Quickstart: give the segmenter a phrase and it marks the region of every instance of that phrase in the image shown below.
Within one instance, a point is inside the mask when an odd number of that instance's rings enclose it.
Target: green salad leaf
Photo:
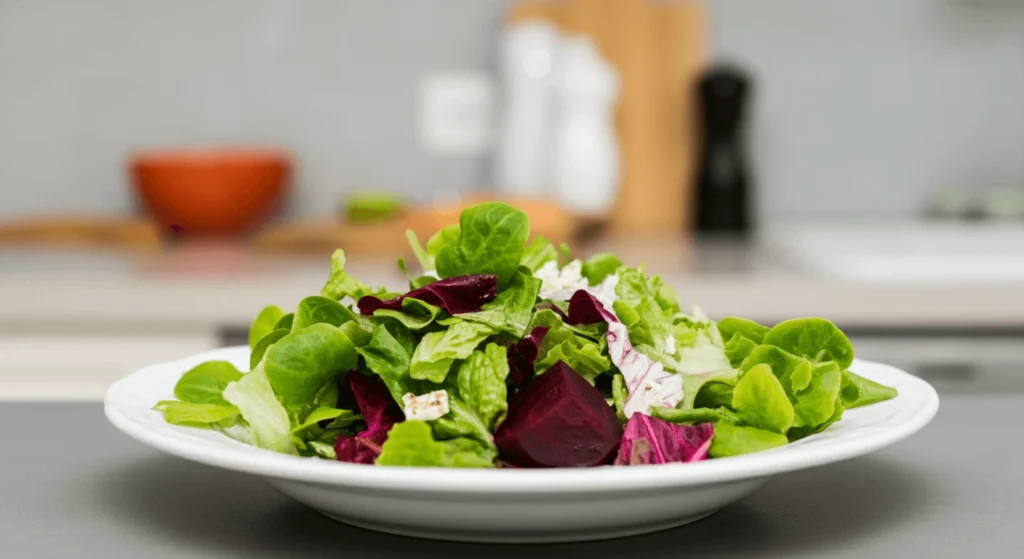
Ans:
[[[739,379],[737,371],[732,369],[693,374],[683,374],[684,399],[678,406],[681,409],[692,409],[696,407],[718,407],[722,405],[732,405],[732,388]],[[714,397],[710,393],[716,390],[712,385],[716,384],[728,386],[727,398],[722,402],[714,402],[709,406],[697,406],[696,403],[702,392],[707,388],[709,392],[704,395],[705,399]]]
[[[505,287],[512,279],[521,261],[529,234],[529,221],[525,213],[509,205],[498,202],[489,202],[470,207],[463,211],[460,217],[460,233],[456,241],[445,245],[440,251],[436,259],[437,271],[442,278],[474,274],[493,274],[497,276],[499,288]]]
[[[440,308],[420,300],[413,298],[406,298],[402,300],[402,310],[400,311],[389,309],[379,309],[373,312],[375,317],[387,317],[398,321],[411,330],[421,330],[428,327],[437,319],[441,312]]]
[[[689,424],[700,423],[709,423],[727,422],[736,425],[741,422],[740,417],[734,412],[728,408],[724,407],[712,408],[680,409],[660,407],[656,406],[652,408],[652,416],[656,418],[675,423]]]
[[[287,411],[277,398],[262,365],[245,375],[240,380],[230,383],[223,391],[224,399],[239,409],[242,416],[249,425],[252,444],[258,447],[285,454],[297,454],[298,450],[291,436],[290,418]]]
[[[847,370],[842,372],[842,384],[841,391],[842,403],[847,409],[865,406],[895,398],[898,394],[896,389],[872,381]]]
[[[294,313],[288,313],[281,317],[275,325],[273,329],[275,330],[282,329],[291,331],[294,320]]]
[[[529,328],[531,332],[534,327],[548,327],[549,329],[540,346],[538,358],[535,362],[535,370],[539,373],[543,372],[559,361],[563,361],[593,385],[597,377],[611,369],[612,365],[606,351],[600,343],[581,335],[566,325],[558,315],[549,309],[545,309],[536,313]]]
[[[772,372],[771,366],[764,364],[758,364],[747,371],[734,387],[732,407],[737,413],[741,421],[746,425],[781,434],[785,434],[794,423],[794,410],[780,381]]]
[[[222,427],[231,427],[236,423],[240,412],[238,408],[230,404],[196,403],[168,400],[161,400],[152,409],[163,412],[164,420],[171,424],[200,428],[209,428],[215,424]]]
[[[304,329],[294,331],[271,346],[266,352],[262,365],[267,379],[277,397],[285,407],[300,410],[300,416],[305,417],[301,411],[311,408],[315,398],[324,385],[338,376],[354,368],[357,363],[357,352],[350,339],[336,327],[324,323],[312,325]]]
[[[717,322],[717,327],[723,340],[730,340],[739,335],[754,343],[755,345],[759,345],[763,342],[765,335],[769,332],[769,328],[751,320],[737,317],[726,317]]]
[[[758,452],[786,445],[789,442],[785,435],[751,427],[733,425],[727,422],[718,422],[715,426],[714,436],[709,451],[709,455],[714,458],[721,458]]]
[[[595,286],[601,283],[610,275],[614,274],[623,264],[621,260],[613,254],[605,252],[596,254],[587,260],[582,265],[582,274],[588,281],[589,285]]]
[[[724,348],[726,357],[732,367],[739,367],[746,358],[758,347],[758,343],[745,336],[741,333],[737,332],[725,344]]]
[[[455,467],[470,468],[492,468],[496,455],[488,448],[474,441],[465,439],[456,439],[444,441],[435,440],[429,425],[421,421],[405,421],[395,425],[389,433],[376,464],[383,466]]]
[[[384,325],[376,327],[369,343],[365,346],[357,349],[358,353],[364,358],[367,368],[374,373],[381,377],[395,401],[401,403],[403,395],[407,393],[419,394],[427,391],[420,381],[414,381],[410,375],[411,356],[406,347],[401,344]]]
[[[496,427],[504,418],[507,408],[507,391],[505,380],[509,373],[505,348],[492,343],[482,350],[475,350],[459,367],[454,388],[448,390],[450,412],[444,416],[432,422],[435,435],[442,439],[465,437],[473,439],[496,452],[492,435]]]
[[[411,359],[410,370],[411,378],[419,380],[426,380],[436,383],[443,383],[456,359],[467,358],[486,338],[496,332],[490,325],[455,319],[446,330],[427,333],[416,347]]]
[[[332,425],[336,427],[348,425],[359,421],[362,417],[350,410],[341,409],[330,407],[319,407],[309,414],[303,422],[297,425],[292,428],[292,434],[297,434],[317,425],[321,422],[329,420],[333,420]]]
[[[364,283],[356,279],[347,273],[345,269],[346,258],[343,250],[337,248],[332,255],[330,276],[321,291],[321,295],[332,299],[339,300],[347,296],[357,301],[362,297],[375,292]]]
[[[536,236],[529,245],[527,245],[523,253],[520,264],[532,273],[538,271],[541,267],[549,262],[558,262],[558,254],[556,250],[549,240],[543,236]]]
[[[357,320],[356,315],[351,309],[334,299],[321,296],[310,296],[301,300],[295,313],[291,330],[300,330],[315,324],[328,324],[334,326],[340,326],[347,322]]]
[[[223,391],[227,385],[242,378],[242,375],[231,363],[224,361],[210,361],[198,365],[184,374],[174,387],[174,395],[183,402],[199,404],[211,404],[225,406],[230,405],[223,399]]]
[[[481,311],[459,314],[457,319],[449,320],[463,320],[485,324],[496,330],[505,331],[518,339],[523,337],[526,333],[534,314],[534,309],[542,282],[528,273],[524,268],[520,268],[516,273],[507,287],[499,293],[495,299],[483,305]]]
[[[814,427],[827,421],[835,412],[835,403],[841,386],[842,376],[836,362],[816,363],[804,358],[792,354],[776,346],[768,345],[761,345],[750,354],[740,367],[745,372],[761,364],[767,364],[773,373],[780,381],[788,397],[794,408],[795,416],[793,425],[797,427]]]
[[[273,305],[263,308],[254,320],[249,330],[248,337],[248,341],[250,348],[255,347],[256,343],[264,337],[274,329],[276,325],[285,315],[284,311],[276,306]]]
[[[789,353],[817,362],[834,361],[841,370],[848,369],[853,362],[854,354],[853,347],[846,335],[831,322],[822,318],[802,318],[781,322],[769,330],[764,336],[763,343],[776,346]]]
[[[284,329],[282,328],[273,330],[258,341],[256,345],[252,347],[250,355],[250,370],[255,368],[259,364],[268,348],[282,338],[290,333],[290,329]]]

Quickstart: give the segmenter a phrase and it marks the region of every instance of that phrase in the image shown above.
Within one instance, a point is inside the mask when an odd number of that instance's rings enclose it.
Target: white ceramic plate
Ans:
[[[602,539],[666,529],[703,518],[753,492],[775,474],[813,467],[866,454],[897,442],[924,427],[938,410],[938,395],[928,383],[892,367],[858,360],[852,369],[863,376],[899,389],[899,397],[884,403],[848,411],[841,421],[826,431],[781,448],[752,455],[694,463],[635,467],[533,470],[468,470],[421,468],[376,467],[277,454],[246,445],[215,432],[168,425],[152,407],[158,400],[173,398],[173,387],[183,372],[206,360],[226,360],[247,371],[249,348],[233,347],[202,353],[183,360],[149,366],[113,384],[105,397],[105,413],[113,424],[137,440],[179,457],[223,468],[260,475],[281,492],[337,520],[376,530],[430,538],[472,541],[532,542]]]

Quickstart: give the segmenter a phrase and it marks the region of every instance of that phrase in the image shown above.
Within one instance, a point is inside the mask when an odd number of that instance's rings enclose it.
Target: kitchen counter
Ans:
[[[235,244],[188,244],[160,252],[0,250],[0,350],[5,366],[0,371],[0,399],[98,400],[113,381],[145,365],[170,360],[229,344],[243,343],[249,323],[261,307],[273,303],[290,310],[305,296],[318,293],[329,272],[329,256],[270,256]],[[882,345],[855,339],[862,356],[901,365],[925,355],[935,360],[975,363],[999,359],[991,368],[1005,374],[1007,381],[986,382],[1000,390],[1024,379],[1017,371],[1024,359],[1018,350],[1024,325],[1024,282],[973,284],[853,282],[825,274],[812,274],[785,260],[768,246],[747,246],[728,241],[685,243],[675,239],[607,239],[599,248],[627,256],[630,262],[643,263],[677,289],[685,306],[696,303],[712,317],[738,315],[769,323],[800,316],[825,316],[852,333],[882,338]],[[352,274],[368,283],[403,290],[407,284],[392,259],[352,256],[346,266]],[[884,336],[901,328],[925,337],[936,331],[955,332],[975,338],[959,344],[940,338],[893,348]],[[1003,339],[976,341],[978,332],[994,333]],[[581,257],[598,248],[582,250]]]
[[[87,324],[100,327],[108,323],[130,324],[141,330],[175,327],[217,329],[246,327],[257,311],[270,303],[291,309],[304,296],[318,293],[329,271],[328,257],[286,257],[261,255],[241,247],[229,245],[194,245],[158,253],[48,252],[0,249],[0,331],[15,324],[20,328],[51,328],[61,325]],[[798,316],[827,316],[844,327],[1024,327],[1024,283],[974,284],[857,283],[799,271],[769,251],[728,242],[683,243],[673,239],[620,239],[605,242],[600,248],[630,255],[630,263],[647,263],[649,271],[661,274],[667,283],[676,287],[684,304],[697,304],[711,316],[740,315],[768,323]],[[392,259],[351,256],[347,265],[353,275],[371,284],[382,284],[399,290],[407,285]]]
[[[1024,396],[957,396],[945,397],[936,419],[922,432],[890,448],[867,457],[779,476],[751,497],[698,523],[651,535],[594,543],[518,547],[434,542],[378,534],[334,522],[288,500],[257,478],[184,461],[152,450],[116,431],[105,419],[99,404],[0,404],[0,432],[9,451],[0,463],[3,498],[0,503],[0,540],[8,557],[218,557],[399,557],[494,558],[546,557],[659,558],[698,557],[1007,557],[1018,556],[1024,544],[1019,520],[1024,516],[1024,479],[1018,469],[1024,457],[1016,425],[1024,408]],[[976,419],[984,417],[984,428],[978,428]]]

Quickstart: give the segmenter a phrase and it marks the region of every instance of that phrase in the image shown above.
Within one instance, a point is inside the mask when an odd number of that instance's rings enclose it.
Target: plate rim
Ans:
[[[919,431],[931,421],[939,409],[939,395],[928,382],[890,365],[858,359],[857,363],[886,369],[901,378],[901,395],[889,402],[898,402],[908,388],[924,398],[918,409],[900,423],[883,432],[844,440],[839,444],[788,446],[753,454],[684,464],[667,464],[625,468],[619,467],[533,469],[502,469],[498,470],[408,467],[377,467],[280,454],[254,447],[236,448],[229,446],[206,447],[184,437],[174,437],[151,429],[124,414],[121,408],[127,404],[117,398],[126,383],[168,367],[183,368],[189,363],[221,358],[248,346],[234,346],[200,353],[182,359],[149,365],[115,382],[108,388],[104,401],[104,414],[114,426],[137,441],[177,457],[234,471],[299,482],[372,489],[437,493],[581,493],[659,489],[698,486],[758,478],[815,467],[864,455],[896,443]],[[167,425],[173,429],[192,431],[191,428]]]

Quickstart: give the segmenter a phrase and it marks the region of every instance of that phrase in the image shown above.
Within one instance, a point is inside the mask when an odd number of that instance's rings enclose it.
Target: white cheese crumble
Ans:
[[[579,290],[588,291],[610,310],[612,304],[616,299],[615,290],[619,277],[615,274],[608,275],[598,286],[590,286],[588,280],[582,276],[582,262],[577,259],[571,261],[559,270],[556,262],[550,261],[541,266],[533,276],[542,280],[540,294],[541,298],[556,301],[567,301]]]
[[[411,393],[404,394],[402,398],[404,406],[404,412],[406,420],[417,420],[428,421],[437,419],[442,417],[449,412],[449,400],[447,392],[443,389],[417,396]]]

